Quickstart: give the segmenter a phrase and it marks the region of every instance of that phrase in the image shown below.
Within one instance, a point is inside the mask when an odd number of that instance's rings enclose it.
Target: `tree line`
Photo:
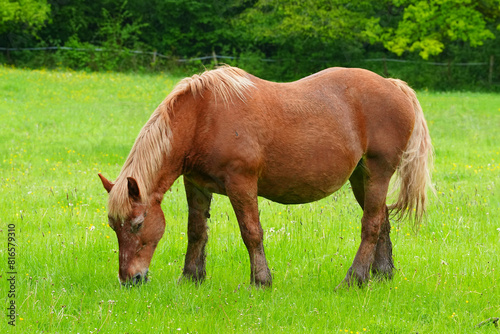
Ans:
[[[262,77],[277,80],[292,80],[331,66],[365,67],[387,76],[401,77],[420,89],[426,87],[435,89],[464,88],[468,89],[497,88],[500,81],[500,0],[226,0],[148,0],[0,0],[0,47],[5,48],[0,57],[0,62],[32,67],[66,67],[82,70],[153,71],[178,69],[180,63],[176,60],[217,54],[235,57],[224,62],[239,66]],[[214,61],[182,62],[182,71],[198,71]],[[15,50],[34,46],[39,47],[67,47],[49,52]],[[148,54],[132,53],[127,50],[139,50],[152,52]],[[168,57],[155,57],[157,52]]]

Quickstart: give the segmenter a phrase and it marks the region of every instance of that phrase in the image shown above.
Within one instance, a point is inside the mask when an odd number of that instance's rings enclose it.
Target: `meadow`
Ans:
[[[73,333],[213,333],[226,332],[249,333],[500,333],[492,321],[477,325],[500,314],[500,94],[457,92],[453,93],[417,92],[428,122],[435,149],[433,180],[437,193],[431,198],[426,221],[416,228],[408,222],[393,223],[392,234],[396,272],[392,281],[374,281],[363,287],[335,291],[336,285],[343,279],[359,245],[361,212],[347,184],[331,197],[311,204],[287,206],[260,199],[261,220],[265,231],[266,255],[273,274],[273,288],[256,289],[249,286],[250,272],[248,254],[241,239],[234,214],[226,197],[215,196],[212,204],[207,259],[207,280],[199,286],[189,283],[178,284],[186,248],[187,206],[181,179],[166,194],[162,205],[166,216],[166,232],[155,253],[150,268],[150,283],[139,287],[125,288],[118,283],[118,244],[114,232],[108,227],[106,209],[107,195],[97,175],[99,171],[112,180],[116,177],[141,127],[180,78],[166,75],[139,75],[15,69],[0,66],[0,299],[1,303],[0,332]],[[7,247],[9,224],[15,225],[16,327],[9,326],[6,309],[10,302]]]

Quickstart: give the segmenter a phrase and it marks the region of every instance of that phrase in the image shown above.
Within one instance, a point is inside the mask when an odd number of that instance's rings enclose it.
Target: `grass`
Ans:
[[[397,272],[392,282],[371,282],[366,288],[334,291],[349,267],[359,244],[361,213],[347,185],[334,195],[316,203],[284,207],[261,198],[260,205],[267,257],[274,277],[273,288],[260,290],[249,287],[249,260],[228,199],[219,195],[214,198],[211,214],[207,264],[207,279],[200,287],[188,283],[176,284],[182,270],[186,241],[187,208],[180,180],[166,196],[163,205],[167,220],[166,232],[153,258],[150,284],[137,288],[122,288],[118,283],[118,245],[113,231],[108,227],[105,208],[107,196],[97,176],[100,171],[111,179],[116,177],[141,127],[178,80],[167,75],[141,76],[107,73],[32,71],[0,67],[0,243],[0,298],[4,311],[8,304],[7,233],[9,224],[16,225],[16,329],[20,332],[83,333],[109,332],[136,333],[154,332],[171,333],[253,332],[348,333],[500,333],[492,323],[477,327],[483,320],[500,316],[500,189],[500,96],[496,94],[419,92],[436,150],[434,181],[439,195],[431,200],[427,220],[416,234],[409,223],[394,224],[392,234]],[[6,317],[0,317],[0,332],[13,331]]]

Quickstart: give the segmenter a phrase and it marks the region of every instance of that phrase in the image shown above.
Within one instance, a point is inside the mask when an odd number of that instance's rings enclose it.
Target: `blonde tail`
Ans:
[[[413,218],[415,223],[419,223],[424,215],[427,201],[426,191],[428,186],[434,192],[431,182],[431,174],[433,162],[433,150],[427,124],[420,104],[415,93],[405,82],[395,79],[388,79],[403,91],[412,102],[415,113],[415,125],[407,146],[402,155],[400,164],[397,169],[396,174],[396,178],[393,190],[399,189],[399,193],[396,202],[389,207],[392,216],[399,220],[405,217]]]

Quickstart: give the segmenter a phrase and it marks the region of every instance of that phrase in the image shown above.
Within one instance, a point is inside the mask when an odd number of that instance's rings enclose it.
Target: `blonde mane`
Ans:
[[[239,68],[224,66],[210,71],[206,71],[200,75],[196,75],[181,80],[154,112],[149,120],[141,130],[112,189],[109,194],[108,205],[108,214],[113,218],[124,219],[130,214],[132,202],[128,194],[128,184],[127,177],[132,177],[138,182],[142,202],[147,203],[156,182],[157,175],[172,148],[172,130],[170,126],[170,115],[173,111],[178,98],[184,94],[191,93],[194,98],[202,96],[205,91],[212,91],[215,99],[220,98],[226,104],[232,102],[233,96],[245,102],[248,91],[255,86],[247,73]]]

